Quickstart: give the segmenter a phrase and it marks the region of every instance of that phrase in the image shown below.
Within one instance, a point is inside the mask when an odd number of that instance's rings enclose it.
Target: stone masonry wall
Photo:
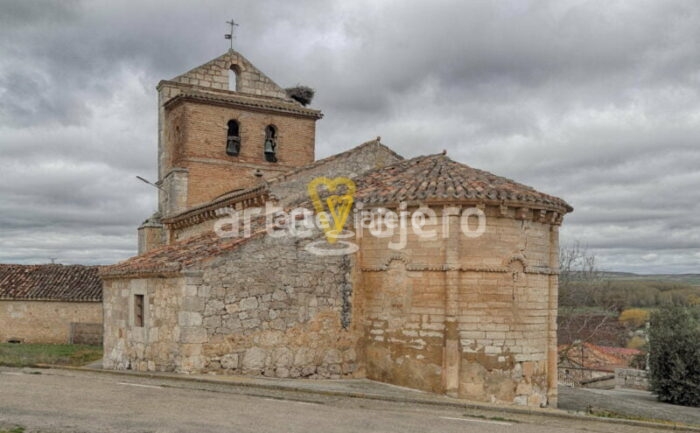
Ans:
[[[250,63],[245,57],[234,51],[229,52],[171,80],[184,84],[190,84],[205,88],[236,91],[241,93],[285,99],[289,100],[286,92]],[[233,67],[237,71],[236,89],[229,88],[229,70]]]
[[[9,339],[17,338],[26,343],[40,343],[69,344],[71,323],[75,322],[88,323],[102,323],[102,304],[98,302],[64,302],[42,301],[16,301],[0,300],[0,342],[5,342]]]
[[[444,286],[443,275],[438,272],[406,272],[405,265],[402,261],[396,260],[391,263],[386,271],[364,273],[363,280],[365,303],[365,349],[368,378],[399,385],[443,394],[442,377],[444,330]]]
[[[194,331],[180,328],[178,324],[178,315],[182,305],[187,277],[182,276],[175,278],[104,279],[103,291],[104,309],[104,353],[103,364],[105,369],[132,369],[142,371],[174,371],[187,352],[179,344],[181,340],[189,338]],[[144,323],[142,327],[135,326],[134,307],[134,295],[143,295],[145,308]]]
[[[621,388],[643,390],[649,390],[649,376],[647,370],[629,369],[621,369],[615,369],[615,388]]]
[[[206,372],[237,373],[283,377],[339,377],[353,374],[357,368],[357,320],[352,319],[352,259],[348,257],[319,257],[306,252],[303,247],[310,239],[265,236],[251,239],[233,252],[224,254],[206,263],[202,271],[190,270],[186,275],[170,278],[134,279],[106,279],[104,292],[105,306],[105,368],[150,371]],[[133,300],[135,294],[145,294],[147,307],[144,327],[134,327]]]
[[[309,241],[286,237],[280,238],[266,236],[251,240],[241,248],[210,263],[197,286],[197,296],[188,298],[190,308],[183,312],[180,324],[187,322],[202,327],[201,350],[184,371],[208,371],[253,374],[282,377],[338,377],[351,374],[356,370],[357,356],[357,337],[351,315],[351,257],[319,257],[306,252],[303,247]]]
[[[140,226],[137,231],[138,245],[138,255],[141,255],[151,250],[163,245],[163,224],[147,223]]]
[[[102,345],[103,337],[103,323],[88,323],[72,322],[70,325],[70,333],[69,344]]]
[[[466,399],[537,406],[550,400],[555,403],[556,395],[549,382],[556,373],[548,368],[556,341],[552,339],[556,317],[556,276],[550,266],[558,247],[548,224],[527,220],[518,220],[499,209],[485,208],[485,232],[479,237],[471,238],[454,229],[459,220],[447,216],[447,227],[443,225],[441,210],[436,208],[438,223],[423,229],[436,231],[436,239],[427,240],[409,232],[405,247],[398,250],[387,248],[389,242],[399,243],[399,236],[379,238],[364,230],[362,240],[362,292],[365,330],[368,377],[402,385],[451,394]],[[443,238],[443,226],[448,235]]]
[[[370,170],[386,166],[401,161],[401,157],[377,142],[368,143],[346,153],[337,155],[320,163],[305,168],[301,170],[286,174],[272,182],[270,186],[273,195],[279,198],[283,204],[288,204],[301,199],[308,199],[307,185],[315,178],[320,177],[336,178],[341,177],[354,178]]]

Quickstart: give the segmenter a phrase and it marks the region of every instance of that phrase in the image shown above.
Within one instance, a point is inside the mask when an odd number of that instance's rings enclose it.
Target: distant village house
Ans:
[[[102,283],[96,266],[68,265],[52,264],[38,265],[0,264],[0,342],[35,343],[69,343],[102,344]]]

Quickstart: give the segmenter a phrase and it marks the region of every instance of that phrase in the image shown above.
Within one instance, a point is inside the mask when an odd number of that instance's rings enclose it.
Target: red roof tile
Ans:
[[[585,342],[584,344],[579,343],[568,345],[561,345],[557,347],[561,357],[562,355],[571,362],[585,368],[612,371],[616,368],[627,367],[630,363],[634,356],[643,353],[639,350],[618,347],[600,346]]]
[[[496,175],[454,161],[442,154],[417,157],[378,169],[361,176],[356,180],[357,186],[356,201],[371,205],[395,204],[404,201],[415,202],[456,201],[467,201],[493,203],[506,203],[525,207],[549,209],[565,213],[574,209],[563,200],[537,191],[530,187]]]
[[[590,347],[603,353],[617,356],[621,356],[625,357],[634,356],[643,353],[637,349],[617,347],[603,346],[594,345],[590,344]]]
[[[128,275],[142,275],[175,274],[188,267],[234,249],[241,244],[264,233],[264,230],[256,232],[249,238],[236,237],[224,238],[220,237],[213,231],[154,249],[142,255],[133,257],[114,265],[105,266],[100,269],[100,275],[105,278],[113,277],[117,278]]]
[[[34,265],[0,264],[0,299],[11,300],[41,300],[64,301],[90,301],[97,302],[102,300],[102,281],[99,276],[97,266],[70,265],[51,264],[45,265]]]

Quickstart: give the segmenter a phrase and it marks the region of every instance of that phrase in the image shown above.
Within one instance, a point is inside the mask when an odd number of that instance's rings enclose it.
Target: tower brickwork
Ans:
[[[223,55],[180,76],[159,83],[159,142],[158,151],[160,192],[159,209],[162,216],[170,216],[207,202],[227,192],[254,186],[262,181],[314,161],[315,155],[315,122],[322,117],[320,111],[304,107],[236,51],[230,50]]]
[[[296,100],[236,51],[230,50],[224,54],[175,78],[158,83],[158,183],[159,189],[158,212],[139,228],[139,255],[168,241],[159,220],[180,214],[229,192],[251,187],[315,160],[315,122],[323,116],[320,111],[306,107]]]

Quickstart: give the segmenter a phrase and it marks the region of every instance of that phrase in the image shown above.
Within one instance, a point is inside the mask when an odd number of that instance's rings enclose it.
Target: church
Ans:
[[[558,231],[564,215],[574,210],[564,201],[505,178],[451,160],[444,152],[407,159],[375,139],[325,159],[315,158],[315,125],[324,115],[310,106],[309,88],[282,89],[233,48],[221,56],[158,85],[158,211],[138,227],[138,255],[120,263],[102,268],[104,313],[104,369],[255,375],[285,378],[365,378],[470,400],[538,407],[557,407],[557,355]]]

